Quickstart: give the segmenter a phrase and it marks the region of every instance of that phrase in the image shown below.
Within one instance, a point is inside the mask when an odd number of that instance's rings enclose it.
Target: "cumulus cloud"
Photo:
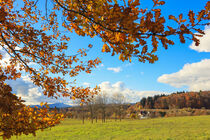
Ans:
[[[114,71],[112,72],[118,73],[123,70],[122,69],[121,67],[110,67],[106,69],[112,71]]]
[[[22,77],[14,81],[15,80],[7,80],[6,83],[12,87],[12,93],[14,93],[19,97],[25,101],[24,104],[29,105],[37,105],[41,103],[42,102],[46,102],[50,104],[52,103],[56,103],[61,102],[67,104],[72,105],[73,101],[68,98],[61,97],[57,99],[53,98],[49,98],[46,96],[42,94],[42,90],[39,87],[35,86],[29,76],[30,75],[23,75]]]
[[[200,45],[199,46],[195,46],[195,45],[194,41],[190,46],[190,48],[199,52],[210,52],[210,26],[209,26],[207,27],[206,27],[204,31],[205,33],[205,35],[201,38],[200,39]]]
[[[29,78],[28,74],[27,76],[24,76],[19,79],[15,80],[17,81],[11,80],[7,80],[6,83],[12,87],[12,93],[14,93],[19,97],[20,97],[25,101],[24,104],[29,105],[37,105],[41,103],[39,102],[48,102],[49,104],[52,103],[62,102],[68,104],[72,104],[72,101],[64,99],[65,98],[59,98],[57,99],[53,98],[49,98],[42,94],[42,90],[39,87],[35,86]]]
[[[171,74],[165,74],[161,76],[158,78],[158,82],[165,83],[178,88],[185,86],[188,86],[190,91],[209,90],[210,90],[210,59],[205,59],[201,61],[196,63],[189,64],[185,64],[183,68],[179,71]]]
[[[101,89],[102,93],[106,93],[110,97],[116,93],[119,93],[123,95],[127,100],[127,102],[135,103],[136,102],[141,101],[139,100],[143,97],[151,96],[159,94],[167,94],[169,93],[158,91],[139,91],[127,88],[124,82],[120,81],[116,82],[117,83],[112,84],[108,81],[106,81],[99,84],[99,85]]]

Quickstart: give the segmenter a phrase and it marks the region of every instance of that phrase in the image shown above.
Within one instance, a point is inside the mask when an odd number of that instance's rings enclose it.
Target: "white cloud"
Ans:
[[[10,59],[10,55],[4,51],[5,50],[0,49],[0,54],[1,54],[3,58],[0,60],[0,64],[2,67],[6,67],[8,64]]]
[[[3,48],[3,47],[0,43],[1,47],[0,45],[0,53],[2,56],[3,57],[0,61],[0,65],[3,67],[5,67],[9,65],[11,57]],[[18,71],[20,67],[20,65],[18,62],[16,66],[15,66]],[[21,48],[19,47],[14,48],[17,50],[18,50]],[[4,45],[4,49],[5,47],[7,50],[7,46]]]
[[[25,81],[27,83],[33,83],[33,82],[29,76],[30,75],[25,75],[24,77],[23,74],[21,78],[24,80],[22,81]]]
[[[196,63],[189,64],[185,64],[183,68],[179,71],[171,74],[165,74],[161,76],[158,78],[158,82],[165,83],[178,88],[185,86],[188,86],[190,91],[209,90],[210,90],[210,59],[205,59],[201,61]]]
[[[32,97],[35,96],[41,96],[42,95],[38,88],[39,87],[34,87],[29,89],[28,90],[29,95],[28,93],[28,95]]]
[[[5,67],[9,65],[11,57],[3,48],[3,47],[0,46],[0,53],[3,57],[0,61],[0,65],[3,67]],[[29,62],[28,65],[31,67],[41,68],[40,67],[38,64],[33,62]],[[17,63],[16,68],[18,71],[20,67],[20,63]],[[18,50],[22,49],[19,47],[14,48],[17,50]],[[7,48],[6,45],[5,48]],[[18,60],[17,62],[19,62]]]
[[[87,86],[85,87],[90,87],[91,84],[87,82],[84,82],[83,85]]]
[[[25,100],[24,104],[29,105],[37,105],[41,103],[42,102],[46,102],[50,104],[52,103],[56,103],[60,102],[71,105],[74,102],[68,98],[61,97],[57,99],[51,97],[49,98],[46,96],[42,94],[42,89],[36,86],[35,86],[27,74],[26,76],[22,76],[22,77],[14,81],[15,80],[7,80],[6,83],[12,87],[12,93],[14,93],[19,97],[21,97],[21,99]]]
[[[33,84],[31,81],[28,76],[23,76],[23,78],[18,79],[14,81],[15,80],[7,80],[6,83],[11,86],[13,91],[11,92],[14,93],[18,96],[22,98],[22,99],[26,101],[25,104],[29,105],[29,104],[33,105],[35,104],[39,104],[41,102],[51,101],[52,100],[48,100],[47,97],[44,96],[41,92],[40,88],[34,85]]]
[[[123,70],[120,68],[122,67],[110,67],[106,69],[112,71],[114,71],[112,72],[118,73]]]
[[[116,82],[117,83],[112,84],[108,81],[106,81],[99,84],[99,85],[101,89],[102,93],[106,93],[107,95],[111,97],[113,94],[118,93],[122,94],[127,100],[127,102],[135,103],[136,102],[141,101],[139,100],[143,97],[151,96],[159,94],[167,94],[169,93],[158,91],[141,91],[133,90],[125,87],[127,86],[123,83],[125,82],[120,81]]]
[[[190,46],[190,48],[199,52],[210,52],[210,26],[209,26],[207,27],[206,27],[204,31],[205,33],[205,35],[201,38],[200,39],[200,45],[199,46],[195,46],[195,45],[194,41]]]

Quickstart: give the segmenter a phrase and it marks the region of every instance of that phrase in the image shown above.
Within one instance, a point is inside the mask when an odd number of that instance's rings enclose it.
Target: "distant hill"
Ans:
[[[54,107],[59,108],[65,108],[72,107],[72,106],[62,103],[55,103],[53,104],[49,104],[50,109],[51,108],[56,108]]]
[[[72,106],[62,103],[56,103],[52,104],[48,104],[50,108],[56,108],[54,107],[59,108],[65,108],[72,107]],[[39,108],[42,107],[40,105],[31,105],[29,106],[34,108],[36,106]]]

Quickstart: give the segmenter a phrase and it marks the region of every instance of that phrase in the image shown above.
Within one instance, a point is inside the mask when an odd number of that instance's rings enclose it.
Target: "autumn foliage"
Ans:
[[[164,1],[154,0],[150,10],[141,8],[140,1],[136,0],[121,1],[113,0],[48,0],[44,1],[40,0],[0,0],[0,48],[10,55],[10,60],[6,64],[0,63],[0,76],[4,78],[0,80],[1,86],[0,101],[4,101],[4,106],[1,106],[2,113],[0,122],[1,124],[0,134],[9,137],[12,135],[17,135],[22,132],[26,134],[31,133],[38,129],[54,125],[54,124],[43,123],[47,126],[31,123],[41,120],[38,118],[33,119],[33,115],[36,115],[34,110],[24,106],[20,100],[16,96],[11,94],[11,87],[4,85],[4,80],[15,80],[23,74],[29,74],[34,84],[42,89],[44,95],[51,97],[57,98],[61,96],[73,99],[79,99],[83,102],[89,101],[89,98],[98,93],[99,89],[97,86],[93,89],[75,86],[74,81],[76,76],[81,72],[91,73],[89,72],[101,62],[98,57],[91,60],[87,60],[88,50],[95,46],[90,45],[85,48],[77,48],[77,53],[72,54],[71,48],[69,44],[70,38],[69,33],[74,32],[80,36],[88,36],[92,38],[96,36],[100,37],[104,44],[102,47],[102,52],[109,52],[113,55],[119,55],[119,59],[123,61],[128,60],[131,62],[131,58],[136,58],[141,62],[148,62],[153,63],[159,59],[155,53],[160,45],[167,49],[169,45],[175,45],[174,41],[168,38],[171,36],[178,36],[181,43],[185,43],[186,39],[192,40],[199,46],[199,41],[198,37],[202,37],[205,33],[200,29],[208,24],[210,17],[209,13],[210,7],[210,2],[207,3],[203,10],[197,13],[189,11],[187,19],[184,19],[182,13],[177,17],[173,15],[166,17],[162,16],[160,7],[166,3]],[[21,132],[12,128],[5,129],[10,125],[15,123],[18,124]],[[178,26],[169,26],[165,21],[170,20],[175,22]],[[11,103],[15,107],[10,109],[9,115],[5,111]],[[45,114],[40,110],[38,114],[42,114],[42,119],[45,116],[51,117]],[[19,113],[20,119],[12,115],[17,115],[20,110],[24,113]],[[0,60],[3,60],[4,55],[0,53]],[[26,119],[20,117],[26,115]],[[34,125],[24,125],[29,123]],[[152,45],[148,44],[152,41]],[[1,121],[5,119],[8,121]]]
[[[171,95],[167,95],[161,94],[163,95],[156,95],[152,97],[142,98],[140,102],[142,108],[149,109],[177,109],[190,108],[199,109],[203,108],[210,109],[210,91],[201,91],[199,92],[182,92],[172,93]]]
[[[32,108],[23,104],[23,100],[21,100],[20,96],[19,98],[14,94],[11,93],[12,89],[9,85],[7,85],[1,81],[0,82],[0,132],[0,136],[2,136],[5,140],[5,138],[9,138],[13,135],[30,134],[31,132],[34,136],[35,135],[35,131],[40,129],[42,130],[45,128],[51,127],[56,125],[56,124],[60,123],[60,121],[63,116],[55,111],[48,111],[48,106],[39,109],[37,108]]]

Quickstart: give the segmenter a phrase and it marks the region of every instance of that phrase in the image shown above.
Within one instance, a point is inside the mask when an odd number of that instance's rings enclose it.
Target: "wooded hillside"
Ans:
[[[165,94],[160,95],[156,95],[152,97],[142,98],[140,101],[140,105],[143,107],[141,108],[152,109],[172,109],[191,108],[196,108],[198,109],[203,108],[210,109],[210,91],[191,92],[184,92],[185,91],[181,92],[173,93],[169,95],[163,95]]]

